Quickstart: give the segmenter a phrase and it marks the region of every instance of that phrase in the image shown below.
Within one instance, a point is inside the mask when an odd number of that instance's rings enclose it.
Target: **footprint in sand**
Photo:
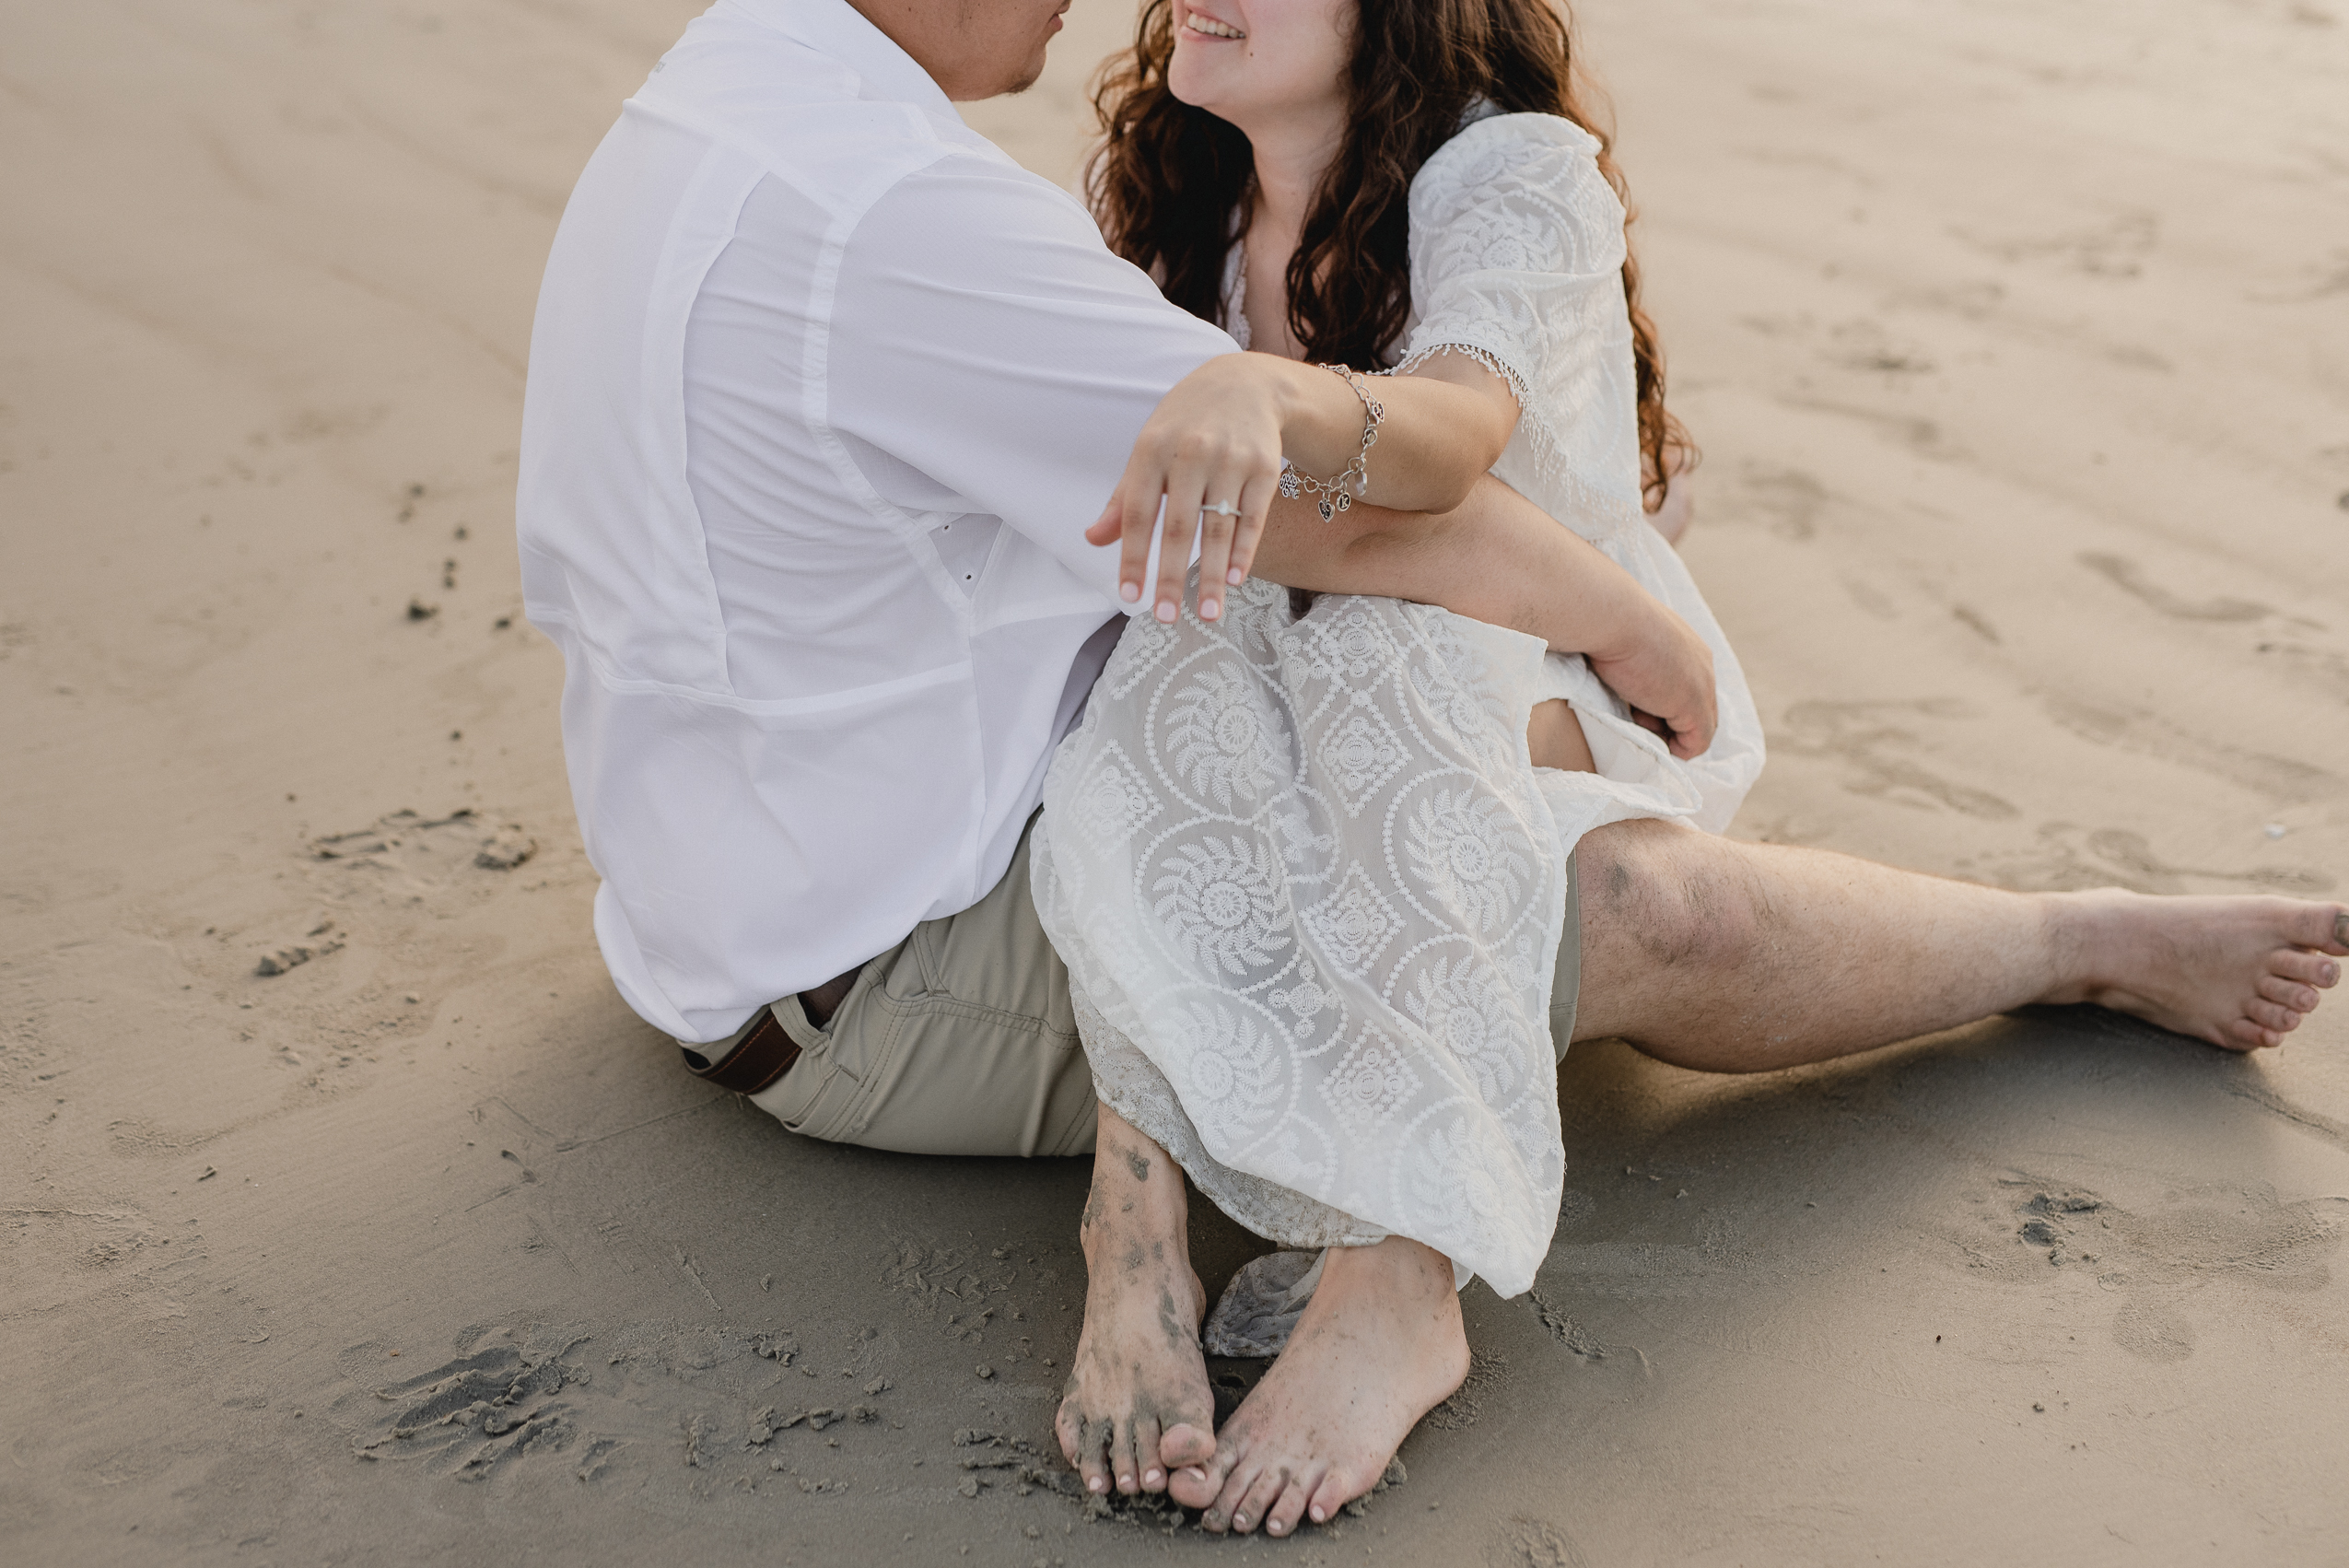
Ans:
[[[2301,643],[2278,639],[2258,643],[2254,650],[2275,667],[2326,690],[2331,696],[2349,703],[2349,655]]]
[[[2218,623],[2250,622],[2265,618],[2276,613],[2269,606],[2257,602],[2226,597],[2189,600],[2152,582],[2135,562],[2113,554],[2086,551],[2076,557],[2080,564],[2166,616],[2181,620]]]
[[[1778,537],[1794,542],[1808,541],[1817,535],[1819,519],[1831,497],[1824,485],[1815,476],[1799,469],[1748,466],[1739,478],[1740,494],[1728,511],[1731,518],[1750,517],[1761,521]]]
[[[2293,1293],[2320,1291],[2331,1279],[2328,1260],[2340,1246],[2343,1223],[2335,1199],[2283,1200],[2268,1184],[2213,1185],[2172,1190],[2156,1202],[2131,1209],[2085,1187],[2011,1177],[1983,1211],[1990,1236],[1955,1239],[1974,1266],[2020,1282],[2051,1269],[2091,1270],[2099,1288],[2121,1297],[2110,1325],[2113,1340],[2131,1353],[2156,1362],[2176,1362],[2192,1355],[2197,1332],[2187,1309],[2196,1291],[2227,1281]]]
[[[1500,1568],[1587,1568],[1590,1560],[1568,1533],[1549,1521],[1521,1515],[1510,1518],[1499,1530],[1485,1560]]]
[[[1920,345],[1895,340],[1879,322],[1863,317],[1838,324],[1829,330],[1829,344],[1824,354],[1829,362],[1843,369],[1892,377],[1929,375],[1937,369],[1931,356]]]
[[[367,827],[315,838],[309,844],[310,858],[340,875],[330,878],[345,895],[372,895],[392,903],[412,903],[447,891],[467,898],[485,896],[495,890],[496,880],[481,873],[511,872],[537,856],[539,845],[519,824],[497,822],[467,807],[440,817],[427,817],[408,808],[384,815]]]
[[[2158,241],[2161,223],[2156,214],[2138,208],[2116,212],[2100,223],[2043,235],[1987,236],[1958,230],[1956,237],[1984,252],[2009,263],[2051,262],[2062,267],[2096,277],[2122,280],[2138,277]]]
[[[1806,701],[1791,706],[1771,739],[1782,753],[1834,759],[1844,765],[1846,791],[1922,810],[1946,809],[1985,820],[2004,820],[2020,814],[2016,808],[1997,794],[1943,777],[1905,754],[1924,748],[1926,743],[1917,732],[1892,720],[1899,719],[1954,720],[1973,717],[1973,708],[1955,699],[1931,698],[1905,701],[1857,702]]]
[[[375,1342],[353,1346],[338,1358],[350,1387],[330,1410],[350,1431],[350,1451],[359,1461],[407,1463],[434,1477],[479,1483],[518,1464],[568,1469],[579,1481],[593,1482],[620,1469],[683,1473],[696,1492],[710,1481],[755,1492],[809,1459],[835,1466],[843,1460],[834,1431],[885,1422],[884,1398],[895,1385],[885,1375],[836,1388],[829,1379],[805,1380],[783,1345],[791,1336],[653,1322],[597,1328],[572,1322],[470,1329],[457,1338],[455,1356],[404,1375],[396,1351]]]
[[[2343,790],[2342,779],[2329,770],[2293,758],[2208,740],[2186,731],[2163,715],[2145,708],[2121,706],[2061,692],[2042,697],[2041,708],[2051,721],[2094,744],[2138,754],[2201,771],[2265,795],[2279,803],[2336,799]]]
[[[2332,890],[2335,879],[2317,870],[2273,866],[2225,870],[2168,864],[2143,835],[2120,828],[2089,829],[2057,820],[2038,828],[2039,846],[2032,849],[1960,860],[1957,868],[1970,878],[2020,892],[2062,892],[2116,886],[2148,894],[2173,895],[2209,890],[2213,883],[2301,896],[2320,895]]]

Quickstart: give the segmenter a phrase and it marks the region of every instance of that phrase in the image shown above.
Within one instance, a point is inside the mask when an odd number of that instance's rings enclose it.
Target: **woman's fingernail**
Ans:
[[[1245,574],[1244,570],[1236,567],[1231,568],[1227,573],[1227,583],[1232,586],[1238,586],[1245,581]]]
[[[1178,612],[1176,605],[1169,602],[1161,602],[1155,608],[1154,613],[1155,618],[1162,623],[1171,624],[1176,619]]]
[[[1128,603],[1137,603],[1142,595],[1139,584],[1129,582],[1120,582],[1119,591],[1121,599]]]
[[[1212,621],[1220,616],[1220,602],[1210,599],[1201,601],[1199,613],[1202,619]]]

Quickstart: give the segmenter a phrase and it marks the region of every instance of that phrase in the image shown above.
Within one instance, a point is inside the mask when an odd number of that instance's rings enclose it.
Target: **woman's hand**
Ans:
[[[1097,546],[1122,541],[1119,590],[1128,604],[1140,603],[1151,543],[1163,506],[1163,531],[1153,614],[1160,622],[1172,623],[1179,612],[1194,532],[1200,535],[1199,616],[1217,620],[1227,589],[1245,581],[1281,472],[1284,420],[1291,416],[1294,364],[1266,355],[1233,354],[1210,360],[1172,389],[1143,427],[1121,479],[1101,517],[1084,535]]]
[[[1193,536],[1200,540],[1200,618],[1216,620],[1228,589],[1247,579],[1278,488],[1284,454],[1311,474],[1338,474],[1362,451],[1364,407],[1350,381],[1323,369],[1264,353],[1243,352],[1212,358],[1175,385],[1146,422],[1110,503],[1085,535],[1096,546],[1121,542],[1120,593],[1129,605],[1141,603],[1150,545],[1163,507],[1163,531],[1152,614],[1171,623],[1179,612]],[[1467,356],[1447,353],[1432,357],[1411,374],[1379,380],[1377,396],[1385,410],[1367,492],[1360,498],[1399,512],[1446,512],[1461,504],[1505,447],[1519,414],[1509,384]]]
[[[1592,671],[1632,709],[1634,719],[1664,739],[1673,755],[1686,760],[1699,755],[1708,749],[1718,723],[1712,652],[1709,645],[1673,610],[1643,592],[1644,611],[1633,618],[1627,636],[1605,649],[1584,651]]]

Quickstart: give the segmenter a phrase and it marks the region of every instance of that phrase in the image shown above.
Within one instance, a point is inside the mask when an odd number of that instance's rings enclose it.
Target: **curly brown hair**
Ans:
[[[1380,370],[1408,317],[1408,196],[1410,181],[1480,99],[1502,111],[1560,114],[1599,138],[1598,168],[1620,197],[1627,193],[1602,122],[1583,107],[1591,93],[1573,63],[1571,18],[1550,0],[1360,0],[1348,77],[1349,129],[1312,202],[1286,274],[1289,324],[1308,358]],[[1090,167],[1096,215],[1111,249],[1155,275],[1169,300],[1210,322],[1220,320],[1225,262],[1232,237],[1245,231],[1253,175],[1252,146],[1234,125],[1174,98],[1166,83],[1176,23],[1173,0],[1146,0],[1132,47],[1104,64],[1093,98],[1104,141]],[[1637,262],[1628,249],[1622,273],[1633,338],[1643,492],[1655,505],[1671,473],[1694,465],[1695,446],[1665,406],[1665,367],[1655,330],[1640,306]]]

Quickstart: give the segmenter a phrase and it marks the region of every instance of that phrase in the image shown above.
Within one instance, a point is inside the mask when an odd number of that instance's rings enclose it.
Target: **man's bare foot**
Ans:
[[[1093,1493],[1163,1491],[1171,1469],[1210,1463],[1215,1453],[1213,1401],[1198,1339],[1205,1293],[1187,1258],[1186,1202],[1181,1171],[1163,1150],[1104,1105],[1099,1108],[1096,1166],[1081,1232],[1090,1278],[1081,1336],[1055,1424],[1064,1454]]]
[[[2058,895],[2057,903],[2074,935],[2066,949],[2077,955],[2074,972],[2084,977],[2043,1000],[2057,1002],[2094,1002],[2228,1049],[2248,1050],[2278,1046],[2341,977],[2340,957],[2349,956],[2349,907],[2276,897],[2156,897],[2112,890]]]
[[[1344,1504],[1370,1491],[1418,1420],[1461,1384],[1470,1362],[1451,1265],[1442,1255],[1416,1242],[1393,1235],[1375,1246],[1329,1249],[1320,1282],[1287,1347],[1221,1433],[1212,1460],[1174,1471],[1168,1489],[1178,1503],[1205,1510],[1200,1523],[1210,1530],[1290,1535],[1303,1516],[1325,1523]]]

